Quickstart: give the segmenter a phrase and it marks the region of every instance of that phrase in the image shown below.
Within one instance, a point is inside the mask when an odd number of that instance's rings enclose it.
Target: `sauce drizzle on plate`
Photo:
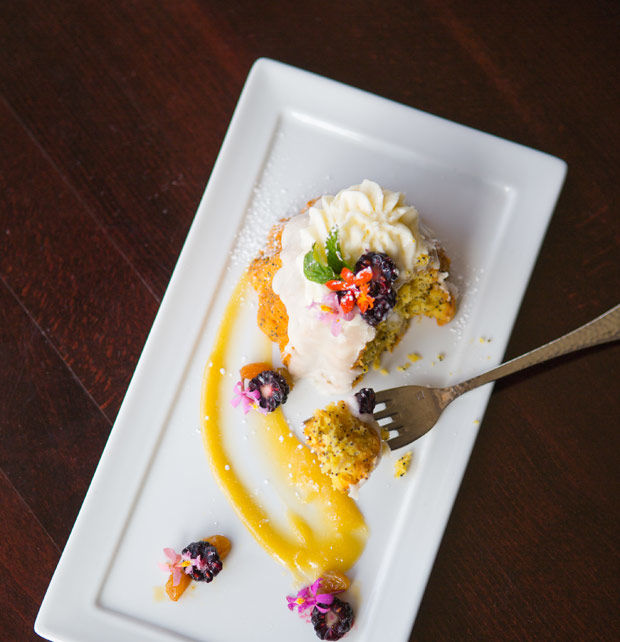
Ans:
[[[203,442],[214,477],[241,520],[260,545],[275,559],[289,569],[297,581],[312,581],[328,570],[344,572],[351,568],[363,551],[368,534],[366,523],[355,502],[348,496],[333,489],[329,478],[322,473],[311,451],[291,432],[281,408],[265,416],[254,413],[260,425],[259,434],[274,466],[272,472],[281,483],[294,490],[290,497],[286,495],[288,527],[277,526],[269,514],[257,501],[230,464],[232,458],[224,446],[224,427],[220,409],[229,396],[230,379],[223,374],[229,348],[234,337],[236,323],[246,288],[247,279],[243,276],[235,289],[227,306],[217,334],[209,365],[205,368],[202,385],[201,410]],[[309,504],[315,517],[310,521],[301,516],[301,511]]]

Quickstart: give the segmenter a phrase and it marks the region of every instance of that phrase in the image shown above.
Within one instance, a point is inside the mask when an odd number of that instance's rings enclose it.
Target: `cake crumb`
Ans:
[[[442,352],[437,355],[437,358],[440,362],[444,360],[446,355]]]
[[[407,370],[408,370],[411,365],[411,363],[405,363],[405,364],[397,366],[397,370],[403,372]]]
[[[410,451],[401,456],[395,463],[395,472],[394,476],[398,478],[404,476],[409,469],[412,457],[412,452]]]
[[[384,375],[384,376],[389,374],[389,371],[385,368],[380,368],[379,373],[380,371],[380,374]]]
[[[408,358],[411,363],[414,363],[422,359],[422,357],[419,353],[415,352],[414,352],[407,355]]]
[[[476,419],[473,421],[474,425],[478,425],[480,424],[480,420],[478,419]]]

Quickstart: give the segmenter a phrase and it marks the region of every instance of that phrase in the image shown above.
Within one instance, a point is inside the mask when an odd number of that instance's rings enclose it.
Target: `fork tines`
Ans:
[[[397,410],[391,403],[395,397],[393,389],[388,389],[386,390],[382,390],[375,393],[375,404],[383,404],[386,406],[382,410],[376,411],[373,413],[376,420],[390,418],[393,422],[399,414]]]

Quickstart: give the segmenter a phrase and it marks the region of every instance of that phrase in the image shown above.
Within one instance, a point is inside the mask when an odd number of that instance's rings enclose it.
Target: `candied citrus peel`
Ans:
[[[324,572],[321,576],[321,591],[328,593],[337,593],[345,591],[349,588],[351,583],[349,577],[338,571],[333,570]]]
[[[220,558],[223,561],[229,553],[231,549],[231,543],[229,539],[224,536],[218,535],[213,536],[202,539],[207,542],[211,545],[215,547]]]
[[[274,369],[271,365],[265,362],[255,362],[248,364],[244,365],[240,370],[240,375],[241,379],[252,379],[257,376],[264,371]]]
[[[190,584],[192,580],[191,576],[184,573],[181,576],[180,580],[175,587],[172,574],[171,573],[165,585],[165,590],[169,598],[173,601],[178,601],[181,596]]]

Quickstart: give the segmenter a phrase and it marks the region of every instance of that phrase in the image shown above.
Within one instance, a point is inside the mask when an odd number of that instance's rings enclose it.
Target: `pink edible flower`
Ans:
[[[204,571],[207,566],[207,561],[199,556],[193,559],[188,552],[181,555],[182,560],[181,564],[184,568],[184,572],[191,575],[194,568],[200,571]]]
[[[262,410],[258,404],[260,397],[260,392],[257,390],[250,391],[244,388],[242,381],[238,381],[234,387],[235,396],[231,400],[231,405],[236,408],[241,403],[244,414],[247,414],[252,407],[257,407],[261,412]]]
[[[161,569],[172,574],[173,582],[173,586],[177,586],[181,579],[181,575],[184,570],[184,568],[188,564],[184,564],[181,555],[177,554],[172,548],[164,548],[163,551],[169,561],[164,563],[160,562],[158,565]]]
[[[343,311],[336,292],[331,292],[323,297],[321,303],[314,302],[308,307],[313,308],[319,308],[319,312],[318,317],[321,322],[331,324],[331,334],[336,338],[340,333],[342,328],[341,321],[351,321],[355,315],[355,311],[347,312]]]
[[[318,593],[320,588],[321,578],[319,578],[311,585],[303,588],[294,596],[287,596],[288,608],[292,611],[297,609],[300,616],[308,620],[315,606],[321,613],[325,613],[329,611],[329,607],[332,603],[335,597],[330,593]]]

